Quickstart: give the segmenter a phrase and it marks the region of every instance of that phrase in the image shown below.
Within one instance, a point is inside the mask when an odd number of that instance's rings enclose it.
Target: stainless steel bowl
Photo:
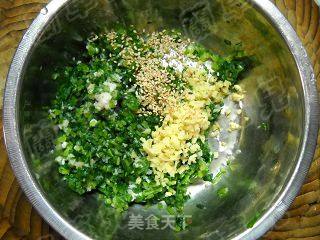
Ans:
[[[8,77],[4,101],[4,129],[7,148],[14,171],[24,191],[41,215],[59,232],[68,239],[198,239],[256,239],[263,235],[282,216],[297,194],[304,180],[314,153],[318,131],[318,102],[314,75],[305,50],[293,29],[285,18],[269,0],[238,1],[216,0],[153,1],[149,0],[79,0],[75,1],[61,0],[53,0],[47,7],[43,9],[23,38],[14,57]],[[222,54],[226,54],[230,50],[229,41],[236,43],[241,41],[245,50],[255,58],[252,68],[240,83],[247,92],[243,107],[245,114],[239,120],[243,126],[242,130],[234,135],[231,141],[233,153],[226,172],[216,185],[205,188],[201,185],[192,186],[193,197],[186,205],[185,214],[190,215],[193,222],[189,230],[177,233],[169,229],[161,230],[130,230],[130,216],[139,215],[145,217],[155,214],[162,216],[166,213],[153,207],[133,206],[125,214],[120,214],[111,208],[107,208],[95,194],[80,197],[69,190],[59,176],[52,156],[53,142],[56,137],[57,131],[47,119],[47,111],[43,108],[48,106],[55,93],[56,87],[51,79],[51,75],[57,66],[67,65],[72,57],[77,57],[83,48],[83,42],[91,33],[105,28],[110,29],[116,21],[150,31],[166,28],[178,28],[191,38]],[[213,163],[213,171],[217,171],[228,158],[225,157]],[[222,196],[218,192],[222,189],[228,189],[228,195]]]

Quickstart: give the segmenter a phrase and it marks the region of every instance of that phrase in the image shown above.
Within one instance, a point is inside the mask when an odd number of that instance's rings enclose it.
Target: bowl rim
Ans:
[[[90,238],[79,230],[74,227],[65,219],[59,214],[45,197],[32,175],[23,152],[22,147],[19,130],[19,114],[18,114],[21,85],[25,69],[28,63],[28,59],[36,44],[36,41],[57,13],[73,0],[52,0],[39,14],[33,22],[23,37],[17,49],[9,70],[4,94],[3,119],[4,138],[11,165],[20,185],[32,204],[46,221],[58,232],[67,239],[76,240],[89,240]],[[256,239],[260,237],[264,234],[282,217],[297,195],[304,181],[313,158],[317,142],[319,123],[319,111],[318,94],[316,85],[316,81],[312,66],[305,49],[295,31],[288,21],[275,5],[270,0],[248,0],[273,26],[279,32],[286,43],[294,58],[300,75],[304,99],[304,132],[300,147],[301,151],[294,170],[290,178],[278,198],[269,209],[258,221],[252,228],[248,229],[239,235],[233,238],[233,240]]]

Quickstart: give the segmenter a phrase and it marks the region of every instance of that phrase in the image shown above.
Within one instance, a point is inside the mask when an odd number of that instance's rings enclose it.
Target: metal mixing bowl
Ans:
[[[249,2],[225,0],[163,0],[159,1],[147,0],[53,0],[41,12],[20,43],[9,72],[4,101],[4,129],[7,148],[14,171],[24,191],[41,215],[59,232],[68,239],[162,239],[256,239],[263,235],[282,216],[297,194],[309,168],[315,149],[318,130],[318,106],[314,75],[307,54],[293,29],[284,17],[269,0],[253,0]],[[167,228],[163,230],[130,230],[130,216],[139,215],[145,217],[155,214],[163,216],[166,212],[155,207],[132,206],[127,213],[119,214],[114,209],[106,207],[95,193],[80,197],[68,189],[57,172],[57,166],[54,162],[52,154],[53,144],[57,134],[56,128],[47,120],[47,112],[45,108],[55,96],[56,87],[51,79],[55,67],[68,65],[71,59],[78,56],[83,49],[83,41],[93,32],[99,31],[103,28],[111,29],[116,21],[150,31],[168,28],[178,28],[186,35],[223,55],[230,51],[230,42],[235,43],[242,42],[246,52],[254,57],[254,61],[249,72],[240,83],[247,92],[243,105],[244,115],[237,120],[243,125],[242,130],[232,135],[230,142],[233,151],[231,156],[214,161],[212,171],[216,171],[228,161],[229,165],[223,168],[227,171],[215,185],[208,187],[199,184],[191,187],[193,197],[186,203],[185,214],[192,218],[192,225],[188,230],[177,233]],[[228,190],[228,194],[219,194],[221,189]]]

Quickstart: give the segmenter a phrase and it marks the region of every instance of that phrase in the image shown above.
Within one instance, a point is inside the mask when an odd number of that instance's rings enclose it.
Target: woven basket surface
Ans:
[[[37,240],[44,239],[62,239],[38,214],[36,210],[32,207],[22,192],[14,176],[9,163],[4,144],[4,140],[1,133],[0,142],[0,240],[23,239]],[[271,231],[265,235],[264,239],[273,240],[273,239],[308,240],[320,240],[320,136],[314,160],[305,183],[299,195],[295,200],[290,209]],[[37,14],[49,0],[0,0],[0,94],[2,94],[9,65],[16,48],[23,34]],[[312,62],[317,79],[317,83],[319,90],[320,84],[320,13],[319,8],[313,0],[273,0],[276,5],[290,21],[292,25],[296,30],[307,50],[310,58]],[[3,125],[0,118],[0,126]]]

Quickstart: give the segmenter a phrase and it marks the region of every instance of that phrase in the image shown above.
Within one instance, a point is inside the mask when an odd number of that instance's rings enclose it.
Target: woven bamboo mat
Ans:
[[[25,196],[21,191],[10,167],[6,153],[3,138],[1,133],[0,146],[0,239],[8,240],[15,239],[46,240],[61,239],[41,218],[31,206]],[[315,159],[310,170],[305,184],[300,193],[283,219],[279,221],[272,231],[266,234],[265,239],[316,240],[320,240],[320,138],[319,136]],[[9,65],[15,50],[22,35],[39,11],[48,0],[0,0],[0,95],[2,95],[6,76]],[[312,61],[317,78],[318,88],[320,86],[320,12],[318,7],[313,0],[274,0],[275,3],[288,19],[297,31],[307,50]],[[0,119],[0,127],[2,123]]]

